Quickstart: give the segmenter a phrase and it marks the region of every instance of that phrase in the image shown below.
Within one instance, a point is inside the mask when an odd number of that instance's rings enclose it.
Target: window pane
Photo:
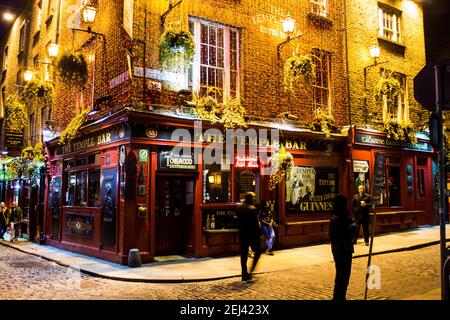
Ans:
[[[224,42],[223,29],[219,28],[217,30],[217,46],[220,47],[224,47]]]
[[[203,67],[202,65],[201,70],[201,78],[200,76],[201,83],[202,85],[206,85],[207,83],[207,78],[208,80],[207,73],[207,67]]]
[[[66,205],[71,206],[75,205],[74,204],[75,193],[76,177],[75,173],[69,173],[67,183],[66,201]]]
[[[231,50],[232,50],[236,51],[237,49],[237,33],[234,31],[230,31],[230,44]]]
[[[391,207],[394,206],[400,206],[401,204],[401,196],[400,175],[400,168],[398,167],[389,167],[388,170],[388,180],[389,200],[389,204]]]
[[[208,42],[208,27],[206,25],[202,24],[201,27],[201,43],[203,44],[207,44]]]
[[[224,76],[223,74],[223,70],[217,70],[217,80],[216,85],[218,88],[222,88],[223,86],[223,80]]]
[[[211,86],[216,86],[215,82],[216,76],[216,70],[212,68],[208,68],[208,85]]]
[[[225,203],[231,202],[231,186],[230,173],[221,171],[221,164],[214,164],[212,165],[206,165],[206,168],[204,176],[204,203],[216,203],[220,202]]]
[[[218,49],[217,52],[217,66],[223,68],[224,68],[224,50],[222,49]]]
[[[216,48],[211,46],[209,48],[209,55],[208,64],[211,66],[217,66],[217,57]]]
[[[201,48],[201,64],[206,65],[208,64],[208,46],[206,45],[202,45]]]
[[[212,27],[209,27],[209,44],[215,46],[216,46],[216,28]]]
[[[90,172],[89,173],[89,207],[100,207],[100,171],[92,171]]]
[[[76,177],[76,199],[75,204],[81,206],[87,206],[87,194],[86,190],[87,186],[87,172],[85,171],[80,171],[82,172],[77,172]]]

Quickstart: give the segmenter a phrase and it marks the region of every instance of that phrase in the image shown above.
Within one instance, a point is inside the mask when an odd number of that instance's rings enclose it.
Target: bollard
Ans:
[[[142,265],[139,249],[131,249],[129,250],[128,261],[128,267],[132,268],[141,267]]]

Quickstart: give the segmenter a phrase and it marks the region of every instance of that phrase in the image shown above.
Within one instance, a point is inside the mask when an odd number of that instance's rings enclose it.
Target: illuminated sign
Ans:
[[[389,139],[385,136],[381,136],[368,134],[355,133],[355,144],[374,145],[379,146],[394,147],[407,150],[411,150],[428,152],[432,152],[432,148],[430,143],[419,141],[415,144],[409,143],[408,142]]]
[[[235,166],[238,168],[258,168],[258,161],[257,157],[250,157],[246,156],[244,157],[236,156]]]
[[[168,151],[160,152],[159,159],[159,170],[196,170],[197,166],[195,163],[195,158],[193,154],[184,155],[176,154],[172,153]]]

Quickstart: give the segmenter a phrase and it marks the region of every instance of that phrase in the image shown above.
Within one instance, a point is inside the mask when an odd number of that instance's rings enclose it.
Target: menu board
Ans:
[[[286,182],[286,208],[288,213],[319,213],[328,212],[333,209],[333,201],[338,191],[338,168],[308,167],[300,167],[294,166]]]
[[[242,200],[247,192],[255,192],[256,194],[256,174],[253,172],[248,170],[244,170],[237,173],[237,182],[236,186],[237,192],[237,199],[235,200]]]

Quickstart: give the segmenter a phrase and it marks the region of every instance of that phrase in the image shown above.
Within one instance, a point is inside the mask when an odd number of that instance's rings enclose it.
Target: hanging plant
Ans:
[[[59,78],[61,82],[68,86],[75,86],[80,88],[84,88],[88,81],[88,65],[86,60],[83,54],[79,52],[68,51],[63,54],[59,60],[56,67]]]
[[[20,158],[12,158],[6,165],[6,172],[7,180],[13,180],[18,179],[21,174],[22,165],[21,160]]]
[[[389,107],[393,108],[397,104],[398,98],[402,92],[401,86],[398,80],[393,78],[381,78],[375,88],[375,99],[378,101],[382,101],[384,96],[386,96],[387,102]]]
[[[210,96],[205,96],[194,100],[196,106],[194,110],[194,114],[201,119],[209,121],[213,124],[219,121],[218,113],[220,112],[220,107],[218,101],[214,98]]]
[[[315,77],[315,65],[310,55],[298,55],[297,51],[293,56],[287,59],[284,66],[284,85],[286,91],[295,92],[295,89],[301,82],[308,83]]]
[[[193,58],[195,50],[194,39],[191,33],[186,31],[178,30],[167,30],[162,36],[159,49],[159,63],[162,68],[171,69],[178,69],[182,67],[188,63]]]
[[[54,87],[52,83],[48,81],[43,81],[35,77],[25,85],[24,89],[21,94],[21,98],[24,103],[28,102],[37,103],[43,106],[49,106],[53,103],[54,93]]]
[[[26,109],[25,105],[14,99],[10,97],[7,100],[5,106],[5,115],[4,122],[6,130],[9,131],[21,132],[27,126],[28,122],[28,118]]]
[[[293,165],[293,157],[291,153],[285,151],[285,147],[281,147],[278,152],[273,155],[271,159],[272,172],[271,173],[269,183],[269,190],[274,190],[278,184],[289,176]]]
[[[226,128],[234,128],[235,126],[240,127],[247,127],[247,125],[244,117],[245,115],[245,109],[242,105],[240,99],[236,97],[237,98],[230,99],[226,102],[222,104],[222,112],[221,116],[220,121],[224,126]]]
[[[85,110],[73,118],[67,126],[61,133],[59,143],[63,145],[70,143],[76,136],[78,133],[79,128],[83,125],[86,120],[88,112],[88,110]]]
[[[389,118],[384,123],[384,130],[387,134],[387,138],[392,139],[398,141],[404,141],[409,142],[412,144],[416,144],[417,142],[416,134],[416,130],[413,124],[409,122],[404,121],[400,121]]]
[[[327,138],[329,138],[332,132],[337,132],[338,130],[334,123],[334,117],[327,111],[319,107],[315,109],[313,119],[313,123],[310,128],[314,131],[319,131],[325,134]]]

